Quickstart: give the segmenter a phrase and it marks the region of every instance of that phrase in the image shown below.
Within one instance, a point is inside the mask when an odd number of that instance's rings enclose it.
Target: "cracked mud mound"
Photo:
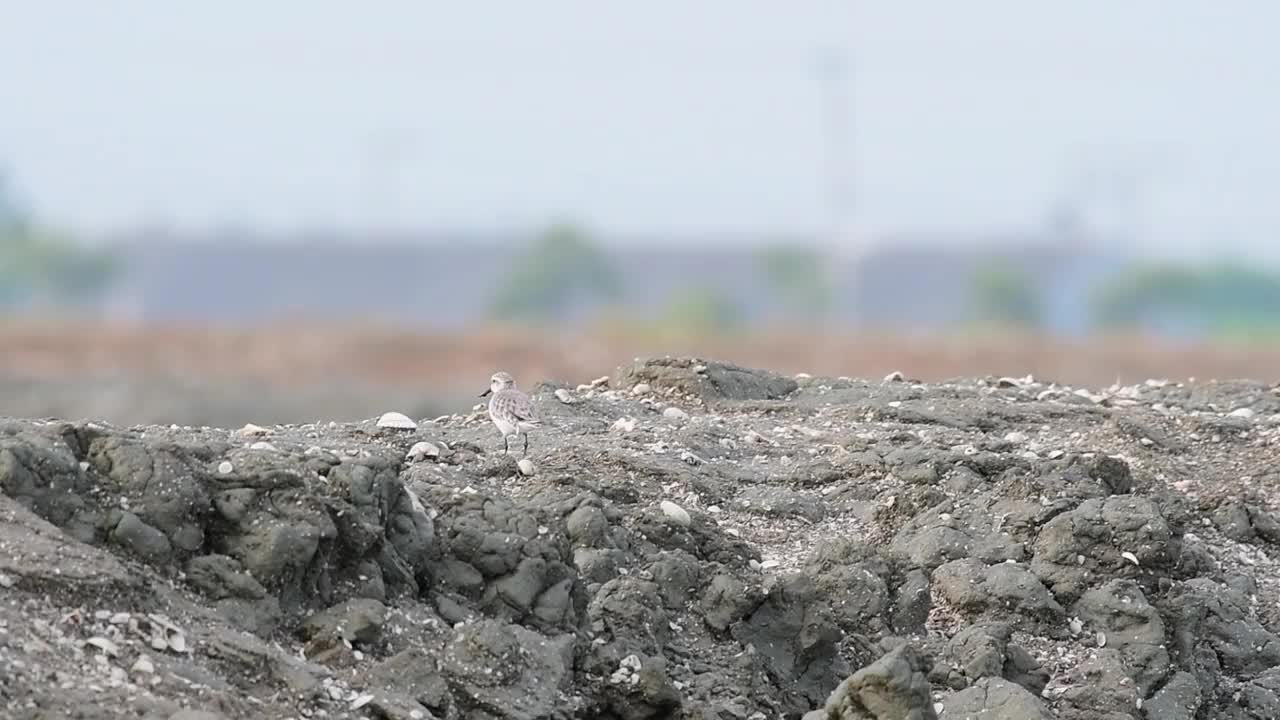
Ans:
[[[637,361],[594,385],[530,387],[547,426],[530,438],[530,464],[519,467],[481,411],[420,420],[416,429],[379,428],[376,422],[220,429],[0,420],[0,716],[17,718],[573,718],[759,720],[766,718],[1271,718],[1280,716],[1280,524],[1275,513],[1280,472],[1280,396],[1272,385],[1242,382],[1076,389],[1028,379],[974,378],[945,384],[792,377],[696,358]]]

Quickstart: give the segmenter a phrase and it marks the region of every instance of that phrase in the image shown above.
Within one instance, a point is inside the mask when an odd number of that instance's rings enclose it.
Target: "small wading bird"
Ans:
[[[479,395],[482,397],[489,396],[488,413],[491,420],[503,435],[504,443],[504,454],[509,453],[509,438],[513,435],[523,435],[523,454],[527,454],[529,430],[539,427],[539,421],[534,412],[532,402],[528,395],[517,389],[513,378],[508,372],[500,371],[492,375],[489,389]]]

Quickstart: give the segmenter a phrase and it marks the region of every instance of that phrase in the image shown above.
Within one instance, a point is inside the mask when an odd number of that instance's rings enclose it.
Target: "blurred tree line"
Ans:
[[[68,236],[35,222],[20,204],[0,171],[0,309],[36,305],[65,305],[94,300],[108,287],[118,268],[115,258],[106,250],[96,250],[84,247]]]
[[[1084,289],[1093,328],[1108,331],[1153,331],[1167,334],[1225,339],[1272,339],[1280,337],[1280,272],[1231,264],[1184,266],[1168,264],[1139,264],[1093,287]],[[1043,330],[1047,321],[1044,297],[1031,272],[1009,267],[991,267],[975,274],[971,284],[971,318],[979,325],[1025,330]]]
[[[587,314],[601,311],[611,322],[625,324],[633,331],[657,335],[713,335],[733,333],[743,328],[744,311],[735,299],[707,283],[676,289],[662,308],[648,317],[638,318],[622,306],[624,277],[587,230],[568,222],[558,222],[536,237],[520,254],[514,256],[490,306],[490,316],[501,321],[540,325],[550,325],[584,319]],[[785,319],[793,323],[814,324],[824,319],[832,304],[832,290],[821,255],[812,248],[781,242],[758,251],[756,265],[774,305],[781,309]]]

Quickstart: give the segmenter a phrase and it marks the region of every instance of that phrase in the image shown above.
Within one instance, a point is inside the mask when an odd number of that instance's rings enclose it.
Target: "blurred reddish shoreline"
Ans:
[[[1135,337],[1098,337],[1077,341],[1028,336],[996,335],[931,337],[873,336],[825,336],[782,330],[761,331],[739,337],[668,339],[630,337],[621,332],[584,332],[551,337],[535,332],[489,328],[466,333],[424,333],[377,324],[298,322],[251,329],[183,326],[148,326],[56,319],[0,319],[0,373],[49,379],[93,373],[178,375],[216,380],[229,377],[261,379],[286,385],[340,379],[392,385],[410,385],[447,391],[483,382],[495,368],[507,369],[527,383],[548,378],[581,383],[638,356],[693,354],[792,373],[877,378],[895,370],[926,381],[966,375],[1034,375],[1042,380],[1093,386],[1155,378],[1176,380],[1248,378],[1269,382],[1280,380],[1280,345],[1192,345]]]

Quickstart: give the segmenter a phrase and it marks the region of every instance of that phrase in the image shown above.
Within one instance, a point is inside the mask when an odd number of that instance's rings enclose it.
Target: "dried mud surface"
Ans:
[[[760,720],[767,718],[1271,718],[1280,716],[1280,497],[1280,394],[1275,386],[1249,381],[1073,388],[1028,378],[977,377],[942,383],[789,376],[696,358],[663,358],[627,364],[591,385],[538,384],[531,389],[545,425],[530,438],[528,463],[518,464],[481,410],[418,420],[413,430],[366,422],[234,427],[121,426],[89,421],[0,419],[0,716],[17,718],[395,718],[688,718]]]

